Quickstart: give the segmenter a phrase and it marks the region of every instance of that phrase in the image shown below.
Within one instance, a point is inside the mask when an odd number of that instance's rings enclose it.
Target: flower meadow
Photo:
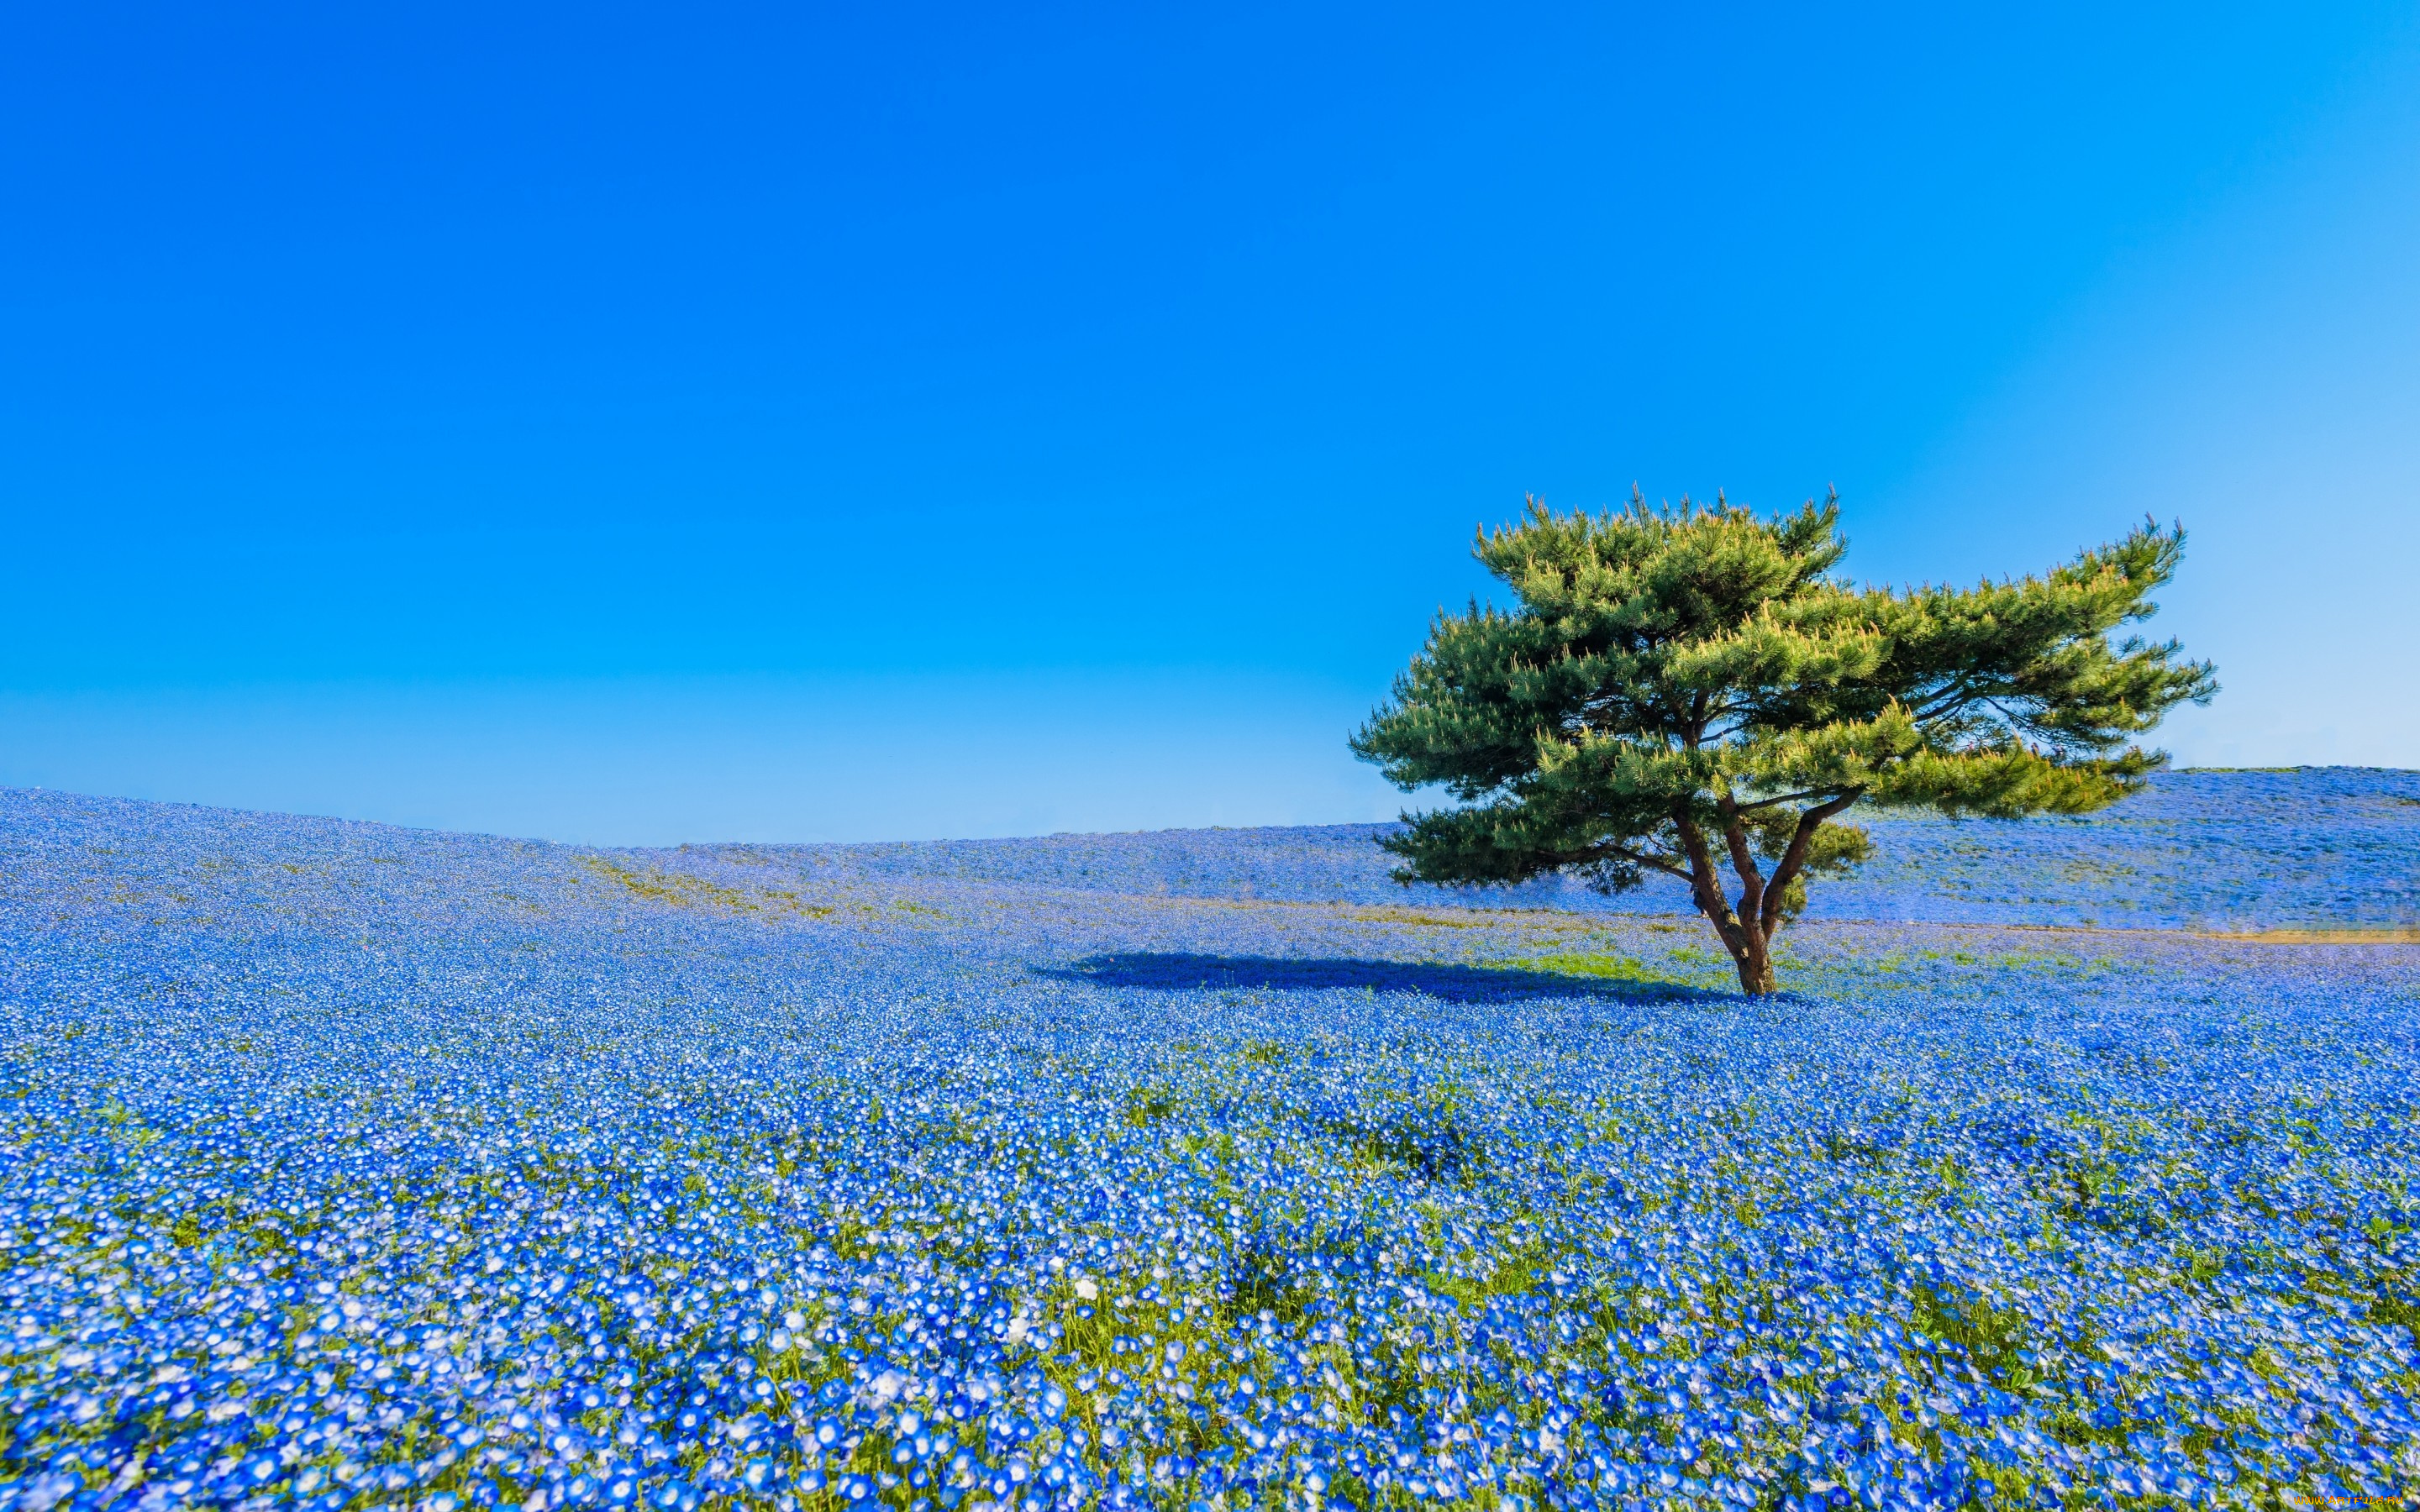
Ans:
[[[1240,831],[921,846],[610,851],[11,790],[0,806],[0,1507],[899,1508],[2334,1506],[2409,1504],[2419,1485],[2420,946],[2272,943],[2215,932],[2395,921],[2420,872],[2420,787],[2410,773],[2180,774],[2101,821],[1878,831],[1877,872],[1784,936],[1782,997],[1744,1000],[1702,927],[1683,917],[1393,888],[1366,831]],[[2164,929],[2053,928],[2083,910]]]

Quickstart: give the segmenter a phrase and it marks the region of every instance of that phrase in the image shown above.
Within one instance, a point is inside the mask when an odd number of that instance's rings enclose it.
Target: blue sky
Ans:
[[[1468,537],[1535,492],[1564,506],[1715,490],[1774,507],[1838,486],[1858,575],[1897,580],[2039,569],[2151,512],[2194,532],[2160,628],[2219,661],[2225,693],[2166,732],[2190,762],[2420,764],[2410,670],[2420,554],[2420,23],[2408,6],[1703,11],[1668,8],[22,8],[0,52],[0,781],[602,841],[886,837],[1378,818],[1401,801],[1342,748],[1440,606],[1480,590]]]

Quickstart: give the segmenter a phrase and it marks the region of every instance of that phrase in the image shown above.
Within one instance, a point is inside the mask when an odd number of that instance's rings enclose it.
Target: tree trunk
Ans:
[[[1767,937],[1753,913],[1735,913],[1723,895],[1719,874],[1702,831],[1684,812],[1673,816],[1689,864],[1693,899],[1734,960],[1744,993],[1753,996],[1773,994],[1777,988],[1770,960]],[[1745,840],[1734,840],[1734,851],[1754,876],[1753,863],[1744,861]]]
[[[1753,996],[1771,995],[1777,991],[1777,983],[1771,961],[1769,946],[1761,930],[1751,923],[1740,930],[1744,948],[1733,954],[1744,994]]]

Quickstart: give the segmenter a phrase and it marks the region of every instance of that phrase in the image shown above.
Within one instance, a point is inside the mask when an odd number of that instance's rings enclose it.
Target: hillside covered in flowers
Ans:
[[[1677,895],[1400,888],[1366,826],[935,843],[613,851],[20,791],[0,792],[0,1507],[839,1508],[2307,1505],[2420,1488],[2420,773],[2176,773],[2103,817],[2008,825],[1874,821],[1878,858],[1784,936],[1783,996],[1751,1002]]]

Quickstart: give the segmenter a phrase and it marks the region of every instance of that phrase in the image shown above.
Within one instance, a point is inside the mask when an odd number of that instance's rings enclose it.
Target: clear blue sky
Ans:
[[[0,781],[588,840],[852,838],[1377,818],[1400,801],[1342,747],[1442,605],[1480,588],[1467,540],[1534,491],[1564,506],[1714,490],[1776,507],[1838,485],[1861,576],[1960,578],[2042,567],[2149,513],[2184,519],[2194,547],[2159,626],[2219,661],[2226,692],[2167,733],[2183,759],[2420,764],[2410,656],[2420,615],[2420,15],[2410,7],[1688,8],[134,7],[43,5],[11,10],[0,49]]]

